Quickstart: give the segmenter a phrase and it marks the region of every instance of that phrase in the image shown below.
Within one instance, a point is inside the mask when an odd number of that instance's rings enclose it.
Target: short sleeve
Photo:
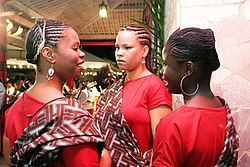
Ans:
[[[164,83],[156,76],[155,76],[150,79],[150,84],[148,97],[149,103],[148,101],[149,106],[148,104],[149,111],[150,110],[157,107],[161,105],[166,105],[172,108],[172,96],[168,91]]]

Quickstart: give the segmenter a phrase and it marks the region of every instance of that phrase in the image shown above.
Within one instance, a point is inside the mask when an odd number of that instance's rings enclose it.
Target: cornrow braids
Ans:
[[[33,64],[37,64],[40,55],[43,47],[47,44],[48,44],[56,48],[59,40],[63,37],[62,33],[65,29],[69,27],[68,25],[63,22],[55,20],[48,20],[44,18],[38,18],[34,26],[29,30],[28,35],[26,41],[26,58],[28,62]]]
[[[169,50],[169,54],[171,54],[177,58],[178,58],[180,62],[190,60],[196,63],[200,70],[200,77],[201,79],[208,76],[211,76],[211,73],[219,68],[220,64],[216,50],[215,45],[215,39],[213,31],[210,29],[202,29],[194,27],[189,27],[176,32],[171,35],[168,40],[166,44],[166,46]]]
[[[120,29],[120,31],[134,31],[136,34],[141,45],[147,45],[149,47],[149,51],[146,57],[146,65],[147,69],[151,71],[153,74],[154,72],[152,65],[152,54],[151,56],[152,48],[152,42],[151,35],[148,30],[144,27],[136,24],[130,24],[132,25],[128,25]]]

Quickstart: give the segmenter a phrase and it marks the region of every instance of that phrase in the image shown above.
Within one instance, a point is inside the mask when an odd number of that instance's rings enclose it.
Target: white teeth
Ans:
[[[84,65],[84,63],[78,65],[79,67],[83,67]]]

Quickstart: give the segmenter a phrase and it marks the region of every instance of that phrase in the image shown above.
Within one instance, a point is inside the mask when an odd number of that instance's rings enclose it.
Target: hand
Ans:
[[[107,149],[103,149],[101,156],[100,163],[100,165],[98,166],[103,167],[112,167],[112,159],[110,155],[110,153]]]

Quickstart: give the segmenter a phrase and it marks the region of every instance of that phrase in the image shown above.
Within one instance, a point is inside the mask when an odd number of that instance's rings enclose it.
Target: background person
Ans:
[[[0,159],[3,154],[3,140],[4,124],[4,115],[5,107],[3,107],[5,104],[6,90],[3,82],[1,78],[0,81]]]
[[[233,119],[228,105],[223,99],[214,95],[210,87],[210,81],[212,72],[219,68],[220,64],[215,46],[215,40],[213,32],[211,29],[186,28],[171,35],[167,42],[163,51],[163,57],[165,66],[162,70],[163,74],[163,79],[168,82],[169,93],[182,94],[184,98],[185,105],[177,109],[162,119],[157,127],[154,146],[153,163],[153,167],[163,166],[180,167],[184,167],[204,166],[208,167],[217,166],[236,166],[239,147],[239,142]]]
[[[6,119],[4,149],[5,157],[8,161],[10,154],[11,166],[68,166],[72,167],[85,166],[98,166],[98,143],[102,141],[102,137],[91,115],[82,107],[81,103],[73,98],[67,98],[63,96],[62,87],[64,81],[74,78],[79,78],[83,68],[84,58],[85,54],[79,49],[80,43],[78,35],[71,27],[60,21],[43,19],[37,20],[35,25],[29,31],[26,42],[26,48],[27,52],[26,57],[28,62],[37,65],[35,84],[25,92],[12,106],[6,113]]]
[[[151,65],[151,37],[148,31],[144,27],[137,25],[128,25],[120,30],[116,38],[116,45],[115,57],[120,69],[126,71],[126,77],[123,78],[114,83],[98,102],[96,117],[102,133],[105,138],[105,149],[103,152],[100,165],[110,166],[113,160],[113,166],[145,166],[149,165],[151,154],[150,150],[152,149],[156,125],[160,119],[171,111],[172,97],[168,92],[164,84],[153,72]]]

